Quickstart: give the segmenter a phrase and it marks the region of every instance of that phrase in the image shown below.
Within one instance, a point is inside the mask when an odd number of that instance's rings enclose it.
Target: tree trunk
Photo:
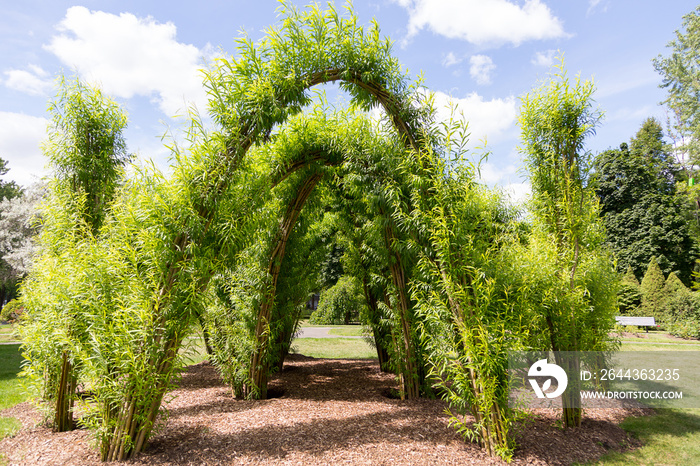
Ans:
[[[205,346],[207,353],[210,357],[213,353],[213,350],[210,343],[210,335],[203,317],[202,315],[199,315],[198,318],[202,331],[203,341],[204,339]]]
[[[399,374],[402,381],[402,398],[413,399],[420,397],[420,388],[421,382],[419,372],[417,368],[417,363],[414,343],[411,330],[412,323],[409,314],[408,300],[406,294],[406,286],[404,272],[399,254],[394,254],[395,260],[391,267],[392,279],[397,291],[397,305],[400,319],[401,331],[401,353],[402,359]]]
[[[391,372],[389,365],[390,360],[389,353],[386,347],[386,342],[389,335],[387,332],[383,331],[379,321],[379,313],[378,298],[372,292],[370,288],[368,279],[365,274],[362,278],[363,291],[366,303],[369,309],[369,323],[371,327],[380,367],[381,372]]]
[[[269,348],[269,325],[276,292],[277,281],[285,252],[286,244],[304,204],[323,175],[316,173],[305,180],[298,190],[295,197],[288,207],[277,235],[277,240],[272,250],[267,272],[271,280],[258,314],[255,332],[256,347],[252,355],[249,370],[250,386],[244,386],[244,392],[247,397],[265,399],[267,394],[267,385],[269,370],[267,359],[267,355]]]
[[[72,363],[70,361],[70,356],[68,351],[64,351],[62,357],[62,361],[55,402],[54,430],[57,432],[66,432],[74,429],[73,412],[74,398],[76,387],[76,378],[74,374]]]
[[[562,357],[555,351],[555,363],[564,369],[568,376],[568,382],[567,389],[562,395],[562,416],[564,420],[565,427],[570,428],[581,427],[582,415],[579,375],[580,373],[580,360],[576,355],[571,353],[568,357]]]

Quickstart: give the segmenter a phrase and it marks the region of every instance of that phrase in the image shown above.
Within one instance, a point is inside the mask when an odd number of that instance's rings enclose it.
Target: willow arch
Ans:
[[[356,16],[343,17],[333,8],[322,12],[317,6],[301,12],[284,3],[280,11],[285,17],[279,30],[270,29],[257,45],[243,38],[238,45],[239,58],[222,58],[215,63],[207,74],[205,82],[210,98],[210,111],[220,130],[202,137],[195,151],[199,152],[200,161],[195,170],[184,173],[185,167],[179,168],[190,216],[180,227],[169,226],[169,252],[153,259],[157,271],[151,304],[153,335],[144,355],[145,367],[152,372],[154,388],[147,393],[127,389],[123,398],[106,400],[102,444],[102,458],[107,461],[125,459],[143,450],[152,431],[161,402],[172,377],[177,353],[197,298],[207,287],[212,275],[212,270],[194,270],[192,261],[197,251],[206,256],[216,255],[216,250],[202,251],[203,245],[210,244],[216,235],[220,199],[227,190],[249,149],[266,141],[275,127],[301,111],[311,100],[307,93],[312,86],[338,80],[359,108],[368,109],[378,104],[383,106],[406,148],[418,152],[424,143],[423,120],[429,115],[417,105],[416,87],[408,82],[396,59],[391,56],[391,43],[380,36],[378,24],[367,30],[358,25]],[[127,387],[143,385],[139,377],[128,376]]]
[[[372,161],[389,158],[397,161],[404,149],[396,138],[378,134],[366,117],[349,113],[340,118],[329,117],[320,111],[311,116],[301,115],[292,118],[292,125],[286,125],[263,150],[266,163],[271,165],[265,174],[258,175],[267,178],[272,189],[285,182],[292,174],[297,175],[274,219],[269,220],[275,231],[267,236],[269,243],[261,259],[259,274],[265,277],[265,282],[258,302],[251,304],[255,309],[253,342],[255,346],[245,369],[249,375],[243,382],[232,383],[236,394],[248,397],[265,397],[270,362],[266,356],[269,346],[278,279],[291,232],[307,199],[317,184],[329,171],[351,159],[361,162],[353,167],[346,166],[344,170],[352,174],[361,165],[371,172]],[[394,246],[395,227],[388,225],[381,229],[388,255],[383,266],[393,285],[392,300],[400,321],[398,339],[402,344],[400,361],[396,361],[397,370],[403,381],[403,393],[410,398],[419,396],[422,378],[415,361],[415,343],[411,336],[415,330],[407,313],[409,302],[403,259]],[[391,207],[386,206],[373,209],[385,218],[391,218]],[[384,166],[397,171],[392,162],[384,162]],[[378,183],[384,183],[383,174],[378,174]],[[247,295],[249,291],[239,289],[236,293]],[[215,347],[230,348],[231,344],[220,344]],[[257,206],[250,211],[260,211]],[[211,332],[222,334],[214,328]],[[249,232],[253,236],[259,236],[254,232]]]

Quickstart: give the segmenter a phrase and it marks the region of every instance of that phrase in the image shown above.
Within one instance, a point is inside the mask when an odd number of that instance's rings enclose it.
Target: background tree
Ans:
[[[700,338],[700,293],[690,291],[672,271],[664,281],[664,276],[656,261],[652,259],[642,282],[642,305],[638,312],[655,318],[656,322],[671,334],[684,338]]]
[[[45,193],[45,186],[37,184],[26,189],[19,196],[3,199],[0,203],[0,306],[16,296],[17,282],[31,269],[32,257],[35,252],[34,236],[38,233],[38,224],[39,220],[37,217],[39,204]]]
[[[681,146],[677,148],[687,162],[685,166],[689,171],[688,178],[695,175],[693,166],[699,165],[700,150],[700,7],[697,8],[683,17],[681,29],[675,32],[675,38],[666,46],[671,50],[668,56],[660,55],[653,60],[654,69],[662,75],[662,83],[660,87],[667,89],[667,97],[663,102],[673,114],[672,127],[679,136]]]
[[[690,283],[690,278],[698,252],[684,213],[682,200],[676,196],[676,182],[679,171],[670,154],[668,145],[664,143],[662,126],[654,118],[648,118],[629,145],[623,143],[618,150],[609,150],[597,155],[594,164],[594,182],[596,193],[600,200],[600,210],[607,233],[607,243],[616,256],[620,272],[630,266],[636,276],[642,277],[652,257],[656,257],[665,274],[676,271],[684,283]]]
[[[12,264],[12,259],[8,262],[8,256],[16,247],[17,235],[22,236],[22,234],[11,226],[6,223],[0,227],[0,307],[16,296],[18,271]],[[6,212],[9,210],[15,210],[15,208],[10,206],[10,201],[23,193],[21,189],[14,181],[7,182],[0,180],[0,223],[4,215],[7,219],[7,215],[14,216]],[[8,173],[9,169],[8,162],[0,157],[0,177]]]
[[[635,275],[631,267],[627,267],[627,271],[620,281],[620,288],[618,294],[618,299],[619,309],[621,314],[634,315],[636,309],[640,306],[642,297],[640,288],[640,284]]]
[[[342,259],[345,249],[338,241],[336,237],[337,231],[331,231],[323,239],[323,245],[325,256],[321,262],[318,277],[318,285],[321,290],[328,289],[336,284],[343,274],[343,270]]]
[[[21,194],[22,190],[14,181],[6,181],[0,180],[0,202],[4,199],[11,199]],[[8,173],[9,169],[8,162],[0,157],[0,177]]]
[[[366,315],[365,305],[365,297],[360,284],[354,277],[345,275],[341,277],[333,286],[321,292],[320,300],[317,310],[311,314],[310,323],[315,324],[327,324],[338,325],[343,324],[347,325],[353,322],[359,322],[361,315]]]
[[[679,192],[686,197],[689,217],[696,237],[700,237],[700,187],[698,173],[700,158],[700,6],[683,17],[681,29],[675,31],[675,39],[667,44],[669,51],[668,55],[659,55],[653,61],[653,66],[663,79],[660,87],[667,89],[667,97],[662,103],[666,105],[669,114],[668,123],[669,135],[673,141],[676,160],[683,170],[683,184],[679,185]],[[680,277],[686,282],[684,277]]]
[[[645,316],[654,317],[657,321],[662,321],[663,307],[665,299],[665,291],[664,293],[665,280],[664,275],[655,257],[654,256],[649,263],[643,278],[640,289],[642,294],[642,303],[640,311]]]

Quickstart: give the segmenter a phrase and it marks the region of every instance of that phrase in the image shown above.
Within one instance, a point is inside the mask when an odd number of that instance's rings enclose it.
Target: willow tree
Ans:
[[[421,255],[422,280],[415,282],[413,288],[418,304],[422,335],[431,369],[430,377],[448,404],[451,423],[464,438],[479,443],[490,455],[510,459],[514,445],[510,432],[513,416],[509,406],[508,351],[520,349],[527,329],[517,293],[508,284],[509,258],[501,252],[514,240],[509,231],[515,212],[507,207],[499,195],[475,183],[473,175],[464,173],[456,177],[449,177],[435,184],[433,208],[423,214],[430,237],[430,250]],[[473,422],[467,416],[468,412],[475,418]]]
[[[66,274],[73,266],[74,256],[83,256],[82,249],[89,249],[99,233],[120,182],[123,168],[129,159],[122,132],[126,125],[126,116],[119,106],[98,89],[81,82],[79,78],[70,81],[61,76],[57,96],[50,104],[52,119],[47,140],[43,147],[53,173],[50,189],[51,200],[45,205],[43,220],[43,232],[39,240],[40,254],[36,270],[22,288],[26,299],[29,319],[36,325],[46,325],[61,329],[56,335],[63,335],[65,341],[55,340],[50,346],[60,362],[50,363],[59,367],[45,367],[47,380],[42,397],[53,402],[54,428],[59,431],[71,430],[73,426],[72,410],[77,378],[74,372],[75,358],[71,349],[84,343],[86,338],[79,295],[83,291],[78,284],[55,286],[64,278],[70,282],[81,275],[81,270],[73,270],[71,277]],[[38,349],[31,336],[26,334],[24,350],[29,360],[33,360],[33,352],[46,352],[47,348]],[[34,295],[42,295],[46,300],[37,303]],[[52,289],[51,293],[44,294],[47,286]]]
[[[603,233],[598,216],[599,210],[594,191],[587,183],[591,158],[584,145],[585,139],[593,134],[602,114],[593,107],[594,84],[590,81],[569,80],[562,60],[556,73],[538,88],[523,97],[519,118],[522,134],[522,149],[532,188],[531,208],[535,229],[532,241],[532,263],[537,270],[532,276],[542,278],[542,287],[549,291],[539,305],[550,349],[555,352],[558,364],[564,366],[568,373],[578,374],[578,361],[574,358],[562,359],[559,352],[603,350],[608,331],[612,326],[616,304],[612,288],[614,281],[610,262],[602,248]],[[573,386],[563,394],[563,415],[566,427],[578,427],[581,421],[580,392]],[[551,273],[551,277],[542,277],[539,272],[545,270]]]
[[[142,172],[124,185],[103,227],[99,246],[81,257],[85,258],[84,274],[75,276],[83,283],[98,282],[100,287],[81,286],[91,304],[86,315],[89,345],[82,346],[81,361],[96,394],[85,422],[96,430],[103,460],[122,460],[144,450],[153,429],[161,403],[180,364],[178,351],[192,323],[201,313],[208,286],[216,271],[227,268],[221,261],[239,249],[245,215],[248,177],[244,160],[249,150],[275,138],[274,129],[310,103],[309,87],[338,80],[357,106],[366,111],[379,104],[384,108],[402,146],[416,152],[422,148],[421,131],[426,116],[415,103],[415,87],[410,84],[396,59],[391,54],[391,42],[380,35],[378,25],[362,28],[352,12],[344,16],[331,7],[325,12],[315,6],[301,12],[283,3],[281,27],[268,30],[264,38],[255,44],[246,38],[239,40],[236,56],[225,56],[215,62],[207,73],[205,84],[210,97],[210,112],[216,128],[205,132],[196,118],[193,122],[190,148],[174,148],[174,173],[168,180],[156,172]],[[253,333],[248,392],[264,396],[269,359],[269,328],[278,255],[274,255],[260,281],[261,298]],[[282,249],[287,229],[275,239],[273,252]]]
[[[356,17],[343,18],[333,9],[323,12],[315,6],[303,13],[286,6],[282,12],[287,15],[280,30],[271,29],[257,45],[244,39],[239,46],[239,58],[221,58],[209,75],[208,87],[212,100],[212,111],[225,136],[237,138],[244,146],[248,144],[253,133],[258,137],[266,137],[273,125],[283,121],[310,101],[305,90],[317,84],[335,81],[352,96],[353,103],[365,111],[379,104],[383,107],[403,146],[416,152],[422,148],[421,131],[426,115],[416,104],[415,87],[409,84],[398,63],[390,54],[391,42],[381,38],[377,24],[366,30],[358,26]],[[262,385],[266,383],[264,355],[267,346],[268,306],[262,306],[256,327],[256,344],[258,348],[251,361],[251,380],[255,387],[252,392],[263,393]],[[223,156],[233,161],[238,155],[230,153]],[[227,143],[227,147],[243,147]]]
[[[238,396],[264,397],[269,368],[279,367],[295,323],[284,309],[291,297],[286,279],[300,259],[297,254],[309,255],[306,242],[314,240],[302,232],[309,227],[297,220],[318,217],[309,202],[322,184],[325,198],[353,216],[358,210],[371,211],[379,221],[373,225],[386,253],[375,257],[388,282],[392,278],[391,260],[396,251],[389,243],[386,225],[391,223],[391,208],[388,203],[368,206],[362,199],[375,198],[383,185],[391,184],[384,170],[391,169],[404,150],[399,140],[378,133],[364,114],[353,110],[326,115],[321,107],[314,112],[290,118],[269,144],[252,152],[248,160],[255,160],[256,172],[267,188],[248,209],[253,233],[247,236],[246,245],[230,273],[227,297],[228,312],[215,306],[209,318],[215,343],[214,359]],[[395,363],[401,381],[402,392],[414,397],[419,395],[421,372],[415,362],[407,363],[408,355],[416,353],[413,319],[407,318],[407,287],[393,288],[386,294],[391,316],[395,321]],[[399,263],[392,269],[408,277],[411,272]],[[367,180],[369,175],[375,177],[371,187],[356,181]],[[247,363],[243,356],[251,347],[256,347]],[[353,205],[342,203],[342,197],[355,199]],[[296,273],[294,280],[297,284],[304,273]],[[400,299],[406,306],[400,309],[397,304]],[[247,329],[255,329],[250,336]],[[259,277],[270,277],[268,282]]]
[[[372,331],[380,362],[396,373],[400,381],[400,394],[402,398],[412,398],[431,393],[430,386],[426,384],[426,363],[418,335],[414,301],[410,295],[410,284],[415,272],[417,257],[415,250],[406,247],[412,226],[400,221],[417,207],[411,195],[410,180],[414,175],[420,177],[424,175],[413,172],[402,161],[406,158],[415,159],[413,151],[407,150],[398,139],[392,137],[375,128],[376,135],[374,145],[352,156],[340,167],[337,194],[343,213],[341,220],[349,231],[344,235],[349,246],[351,271],[362,284],[369,312],[366,320]]]

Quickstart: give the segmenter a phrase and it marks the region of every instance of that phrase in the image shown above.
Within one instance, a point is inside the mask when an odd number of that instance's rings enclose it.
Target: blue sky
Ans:
[[[650,60],[667,52],[666,45],[681,25],[682,17],[697,6],[693,1],[575,0],[356,0],[352,3],[361,23],[367,24],[375,17],[385,35],[395,41],[394,53],[413,77],[422,73],[427,87],[435,92],[438,104],[453,98],[470,123],[474,147],[485,139],[491,154],[482,168],[482,179],[490,185],[501,185],[519,199],[528,189],[519,172],[522,156],[518,153],[519,133],[516,120],[520,97],[545,78],[558,51],[563,52],[569,74],[593,79],[597,88],[595,99],[605,117],[595,136],[588,141],[588,148],[595,153],[629,141],[646,117],[655,116],[665,124],[665,110],[658,105],[665,93]],[[177,134],[187,103],[194,103],[203,113],[207,106],[200,73],[203,61],[221,52],[235,53],[234,42],[244,31],[254,40],[261,38],[264,29],[277,23],[276,0],[177,2],[113,0],[75,2],[26,0],[21,2],[0,0],[0,157],[9,161],[10,172],[2,178],[27,185],[47,173],[40,147],[48,122],[47,106],[57,73],[78,74],[115,98],[128,112],[127,144],[140,160],[150,159],[166,171],[169,157],[161,138],[168,127]],[[301,8],[310,2],[294,1]]]

